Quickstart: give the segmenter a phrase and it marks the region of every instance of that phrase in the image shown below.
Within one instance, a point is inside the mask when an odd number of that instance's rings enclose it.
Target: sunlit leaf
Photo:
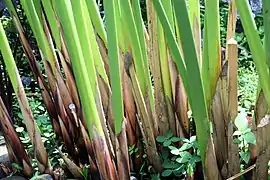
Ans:
[[[243,133],[243,137],[248,143],[252,144],[256,144],[256,139],[255,135],[251,132],[249,132],[244,134]]]
[[[248,127],[248,121],[246,117],[246,113],[242,112],[240,113],[239,113],[235,120],[235,124],[239,131],[241,132],[245,131]]]
[[[181,164],[183,164],[189,161],[189,159],[187,158],[179,157],[181,158],[177,158],[176,161]]]
[[[20,133],[24,131],[24,128],[22,127],[17,127],[16,130],[16,132]]]
[[[159,136],[156,138],[157,142],[163,143],[166,139],[166,137],[164,136]]]
[[[190,149],[193,145],[189,143],[184,143],[179,150],[182,151],[184,151]]]
[[[175,149],[170,151],[173,155],[179,155],[180,153],[178,149]]]
[[[248,164],[250,157],[250,152],[248,151],[244,152],[240,152],[241,159],[247,164]]]

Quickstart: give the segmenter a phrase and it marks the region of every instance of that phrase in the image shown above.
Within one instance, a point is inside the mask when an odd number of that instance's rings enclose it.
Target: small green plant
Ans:
[[[90,165],[87,165],[83,166],[82,170],[82,174],[84,178],[84,179],[88,179],[89,175],[89,171]]]
[[[170,130],[169,130],[166,136],[158,136],[156,140],[158,141],[156,142],[162,143],[163,146],[166,147],[170,146],[172,143],[178,142],[184,139],[184,138],[173,137],[173,132]]]
[[[258,75],[255,69],[254,65],[250,65],[248,69],[241,67],[239,68],[238,72],[239,76],[238,81],[238,95],[239,103],[238,105],[245,110],[248,114],[253,115],[254,113],[254,108],[257,96],[257,95]]]
[[[12,168],[13,166],[15,170],[8,175],[8,177],[12,177],[14,175],[19,172],[19,173],[23,171],[23,169],[20,165],[16,163],[12,163],[11,166],[12,164]]]
[[[242,162],[243,160],[246,164],[249,162],[250,156],[250,152],[249,147],[248,149],[249,144],[256,144],[256,138],[253,132],[251,132],[251,128],[249,127],[249,123],[247,119],[247,116],[245,112],[240,112],[236,118],[235,120],[235,124],[237,128],[237,131],[234,132],[233,136],[237,136],[238,137],[234,139],[234,143],[240,144],[239,145],[240,151],[240,155]]]
[[[143,151],[141,155],[141,153],[136,145],[137,144],[132,145],[128,147],[129,155],[131,156],[135,156],[136,160],[138,158],[142,158],[143,161],[140,167],[138,175],[136,172],[131,172],[131,175],[135,177],[135,176],[139,176],[138,180],[139,179],[146,179],[150,177],[151,175],[151,180],[156,180],[156,178],[160,175],[158,174],[153,174],[152,169],[153,168],[150,164],[150,166],[147,166],[147,155],[145,151],[145,145],[143,140],[141,140],[143,147]]]
[[[138,149],[135,144],[131,146],[129,146],[129,150],[128,148],[129,152],[130,156],[131,155],[135,154],[137,159],[139,157],[138,150]]]
[[[39,95],[40,91],[38,88],[35,88],[35,92],[34,94],[28,86],[25,91],[31,95],[33,95],[28,97],[28,100],[38,127],[41,133],[41,138],[47,150],[52,167],[54,167],[60,164],[61,157],[60,156],[56,148],[60,146],[60,142],[57,139],[56,135],[53,129],[51,121],[46,110],[40,94]],[[34,157],[34,153],[33,146],[30,139],[23,122],[24,122],[23,116],[19,110],[18,100],[13,102],[13,106],[15,121],[16,123],[14,124],[16,132],[17,132],[21,141],[24,145],[26,149],[26,151],[32,156],[30,157]],[[37,171],[37,164],[33,158],[32,160],[33,164],[32,164]]]
[[[159,173],[157,174],[152,174],[151,176],[151,180],[161,180],[160,174]]]
[[[177,177],[188,176],[192,176],[196,167],[196,163],[200,162],[201,160],[200,153],[198,149],[198,144],[196,140],[196,136],[194,136],[190,137],[190,139],[174,137],[171,131],[168,131],[167,135],[165,136],[161,136],[157,137],[157,141],[162,144],[164,148],[162,152],[163,164],[164,170],[161,175],[164,177],[167,177],[173,175]]]

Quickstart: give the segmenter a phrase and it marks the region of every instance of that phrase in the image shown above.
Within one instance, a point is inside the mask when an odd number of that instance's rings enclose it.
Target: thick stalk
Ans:
[[[41,139],[41,136],[36,124],[35,123],[32,112],[29,105],[20,77],[19,73],[17,68],[6,36],[1,22],[0,25],[0,39],[1,43],[0,48],[5,64],[11,80],[14,91],[18,99],[20,107],[29,136],[33,145],[35,156],[36,159],[38,164],[39,170],[42,173],[51,173],[51,167],[48,158],[48,156],[43,143]]]

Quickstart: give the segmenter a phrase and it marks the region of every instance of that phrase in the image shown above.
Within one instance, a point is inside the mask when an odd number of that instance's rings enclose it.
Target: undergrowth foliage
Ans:
[[[161,175],[164,177],[172,176],[173,175],[177,177],[182,178],[186,176],[184,175],[192,176],[194,172],[196,169],[196,163],[199,163],[201,160],[200,153],[198,147],[198,143],[196,140],[196,136],[191,136],[190,139],[175,137],[173,137],[173,135],[172,131],[168,131],[167,135],[165,136],[158,136],[157,138],[157,142],[161,143],[164,147],[161,155],[163,159],[163,164],[164,170]]]

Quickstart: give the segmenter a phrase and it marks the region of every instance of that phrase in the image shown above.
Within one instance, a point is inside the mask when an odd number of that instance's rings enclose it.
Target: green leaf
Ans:
[[[181,158],[177,158],[176,161],[181,164],[183,164],[189,161],[190,160],[185,158],[179,157]]]
[[[38,109],[44,111],[46,109],[42,106],[38,106]]]
[[[196,136],[191,136],[190,138],[190,142],[192,142],[196,141]]]
[[[166,170],[162,172],[162,176],[165,177],[167,177],[171,175],[173,171],[171,170]]]
[[[180,156],[186,159],[190,159],[192,156],[189,152],[185,151],[184,152],[180,152]]]
[[[108,53],[109,63],[110,69],[113,69],[113,71],[110,71],[111,84],[112,94],[112,105],[113,115],[115,127],[116,134],[117,134],[121,133],[123,124],[124,116],[123,98],[122,91],[122,84],[120,66],[120,61],[117,34],[116,16],[115,12],[116,2],[115,0],[106,0],[108,1],[104,1],[105,17],[106,16],[107,21],[108,45]]]
[[[199,156],[192,156],[191,160],[194,162],[200,162],[201,161],[201,157]]]
[[[52,125],[47,125],[48,130],[49,129],[53,129]]]
[[[171,141],[167,140],[163,143],[163,146],[168,147],[170,144],[171,146]]]
[[[183,139],[183,142],[188,143],[190,143],[190,140],[188,139]]]
[[[39,121],[44,124],[49,123],[49,120],[47,116],[41,115],[43,116],[39,116],[37,119],[37,121]]]
[[[183,138],[173,137],[169,140],[172,142],[178,142],[182,140],[183,140]]]
[[[151,176],[151,180],[160,180],[160,174],[152,174]]]
[[[238,144],[242,143],[241,142],[241,139],[240,141],[237,137],[236,139],[233,139],[233,143]]]
[[[52,133],[44,133],[44,136],[48,138],[52,136],[54,134]]]
[[[196,142],[193,142],[193,147],[196,149],[198,149],[198,141],[194,141]]]
[[[179,153],[181,157],[176,159],[177,162],[183,164],[181,163],[185,163],[189,161],[192,157],[192,155],[188,152],[184,151],[186,152],[181,152]]]
[[[188,164],[187,172],[189,176],[192,176],[194,171],[193,166],[190,164]]]
[[[135,145],[129,146],[129,151],[134,150],[134,149],[136,145],[137,144],[133,144]]]
[[[193,145],[189,143],[184,143],[179,150],[182,151],[184,151],[191,148]]]
[[[238,136],[242,134],[241,132],[237,130],[237,132],[236,130],[233,134],[233,136]]]
[[[20,165],[16,163],[12,163],[12,166],[16,168],[18,171],[22,171],[23,169]]]
[[[173,135],[173,134],[172,130],[169,130],[167,134],[167,138],[171,138]]]
[[[84,179],[88,179],[89,171],[89,166],[84,166],[82,170],[82,174],[84,177]]]
[[[235,124],[239,131],[242,132],[246,130],[249,126],[248,125],[248,121],[246,117],[246,113],[242,112],[240,113],[239,113],[235,120]]]
[[[166,137],[164,136],[158,136],[156,139],[157,142],[163,143],[166,139]]]
[[[247,134],[245,133],[251,132],[251,128],[248,128],[241,133],[243,134]]]
[[[43,143],[47,141],[48,139],[44,137],[41,137],[41,139]]]
[[[202,75],[204,82],[206,99],[208,107],[210,106],[213,95],[214,96],[216,88],[218,77],[219,79],[220,63],[221,58],[220,57],[220,29],[219,6],[219,1],[206,0],[205,3],[205,8],[204,27],[204,31],[203,52],[202,71]]]
[[[168,159],[169,153],[168,151],[163,151],[161,155],[163,159],[166,159],[164,160]]]
[[[174,171],[173,174],[177,177],[178,177],[182,176],[185,171],[184,168],[178,171]]]
[[[167,169],[168,168],[173,168],[173,165],[171,161],[165,160],[163,164],[163,167]]]
[[[181,154],[180,153],[178,149],[175,149],[170,151],[171,153],[172,154],[177,155]]]
[[[174,169],[175,167],[174,171],[183,171],[185,167],[185,165],[183,164],[180,165],[180,167],[178,163],[176,168],[175,166]]]
[[[177,150],[179,149],[174,146],[169,146],[167,147],[171,150]]]
[[[174,170],[179,168],[179,167],[183,165],[176,162],[176,160],[178,158],[173,159],[172,157],[172,161],[175,162],[173,164],[173,168],[171,169],[175,169]]]
[[[105,43],[106,45],[107,43],[107,38],[104,25],[102,22],[103,22],[100,15],[99,14],[99,8],[96,2],[94,1],[96,0],[88,0],[86,1],[89,13],[92,21],[97,33],[98,33],[98,34],[102,39]]]
[[[30,138],[27,139],[20,142],[24,143],[22,144],[26,144],[30,142]]]
[[[23,119],[23,117],[21,113],[18,113],[18,117],[21,119]]]
[[[185,171],[185,165],[183,164],[181,164],[178,168],[174,169],[173,172],[175,176],[182,176]]]
[[[199,63],[200,59],[197,55],[197,52],[194,40],[192,29],[189,18],[188,9],[186,5],[186,1],[173,0],[174,5],[173,5],[177,23],[178,28],[181,39],[182,48],[184,60],[186,67],[186,78],[182,80],[184,84],[187,83],[187,87],[185,87],[192,112],[195,121],[196,129],[196,133],[199,138],[198,141],[201,154],[203,161],[203,166],[205,166],[205,159],[207,148],[207,143],[209,142],[210,130],[208,112],[207,96],[205,95],[209,93],[206,88],[206,91],[204,88],[201,70]],[[212,30],[214,38],[205,40],[211,42],[216,45],[213,49],[212,55],[211,68],[219,64],[218,59],[218,54],[220,54],[218,40],[219,42],[219,37],[215,36],[216,33],[219,33],[218,26],[213,26],[215,30]],[[215,76],[210,76],[207,80],[215,85],[219,74],[218,69],[220,68],[216,67],[209,71],[214,71],[210,74],[215,74]],[[213,11],[213,19],[217,18],[218,12]],[[216,6],[218,1],[212,1],[216,11]],[[216,89],[213,86],[211,90]],[[177,59],[178,61],[181,59]]]
[[[246,152],[240,152],[241,159],[247,164],[248,164],[250,157],[250,152],[248,151]]]
[[[243,137],[248,143],[252,144],[256,144],[256,139],[255,135],[251,132],[247,132],[249,133],[245,133],[243,136]]]
[[[24,131],[24,128],[22,127],[17,127],[16,130],[16,132],[20,133]]]

